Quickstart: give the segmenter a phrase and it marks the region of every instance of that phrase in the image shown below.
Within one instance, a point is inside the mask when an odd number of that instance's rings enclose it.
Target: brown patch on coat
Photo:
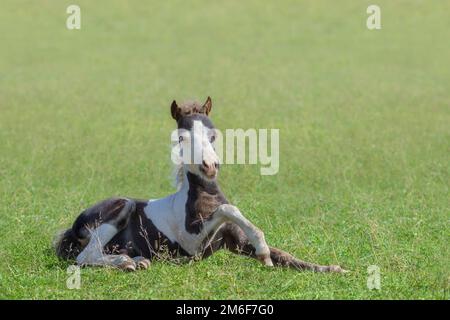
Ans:
[[[210,219],[212,215],[219,206],[228,202],[219,187],[216,181],[206,181],[199,177],[189,172],[187,176],[189,184],[188,198],[186,204],[186,219],[185,226],[187,231],[191,233],[199,233],[202,227],[204,221]]]

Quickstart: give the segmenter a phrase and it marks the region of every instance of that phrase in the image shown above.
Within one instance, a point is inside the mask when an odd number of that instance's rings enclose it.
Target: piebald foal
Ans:
[[[65,259],[76,259],[77,265],[110,266],[129,271],[148,268],[151,259],[160,257],[162,250],[166,253],[165,257],[174,258],[180,256],[205,258],[221,248],[226,248],[232,252],[256,258],[267,266],[282,266],[291,267],[301,270],[311,270],[319,272],[344,272],[339,266],[323,266],[302,261],[283,251],[267,245],[263,232],[246,219],[239,209],[229,203],[221,191],[216,179],[219,167],[219,159],[214,149],[215,129],[208,116],[213,105],[209,97],[203,105],[196,102],[191,102],[179,105],[174,101],[171,106],[171,114],[178,124],[179,155],[181,160],[187,153],[201,161],[185,161],[180,164],[177,176],[179,184],[177,192],[164,198],[152,200],[139,200],[123,197],[107,199],[82,212],[78,217],[71,228],[60,234],[56,242],[56,251],[58,256]]]

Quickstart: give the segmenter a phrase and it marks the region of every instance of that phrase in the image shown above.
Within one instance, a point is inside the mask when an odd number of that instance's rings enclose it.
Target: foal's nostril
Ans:
[[[218,164],[217,162],[213,162],[209,163],[203,160],[202,159],[202,164],[200,170],[201,170],[209,177],[214,177],[216,174],[218,170]]]

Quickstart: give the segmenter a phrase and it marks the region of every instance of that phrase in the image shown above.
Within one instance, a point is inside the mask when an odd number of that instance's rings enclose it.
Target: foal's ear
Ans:
[[[180,117],[181,115],[181,110],[178,106],[175,100],[174,99],[171,105],[171,114],[174,120],[175,119],[177,122]]]
[[[208,96],[206,101],[204,105],[203,104],[202,109],[201,111],[207,115],[209,115],[210,112],[212,108],[212,102],[210,97]]]

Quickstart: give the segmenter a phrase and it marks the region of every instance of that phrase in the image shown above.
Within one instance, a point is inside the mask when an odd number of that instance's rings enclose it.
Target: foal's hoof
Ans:
[[[274,266],[271,258],[269,257],[271,256],[263,255],[259,255],[258,254],[257,259],[262,262],[265,266],[272,267]]]
[[[133,260],[135,262],[137,269],[144,270],[148,269],[150,265],[150,260],[145,258],[141,256],[136,256],[138,257],[134,257]]]
[[[341,273],[347,273],[350,271],[341,268],[339,265],[331,265],[329,266],[329,270],[330,272]]]
[[[133,259],[132,260],[129,256],[123,255],[119,255],[118,258],[117,268],[127,272],[131,272],[136,271],[136,264]]]

